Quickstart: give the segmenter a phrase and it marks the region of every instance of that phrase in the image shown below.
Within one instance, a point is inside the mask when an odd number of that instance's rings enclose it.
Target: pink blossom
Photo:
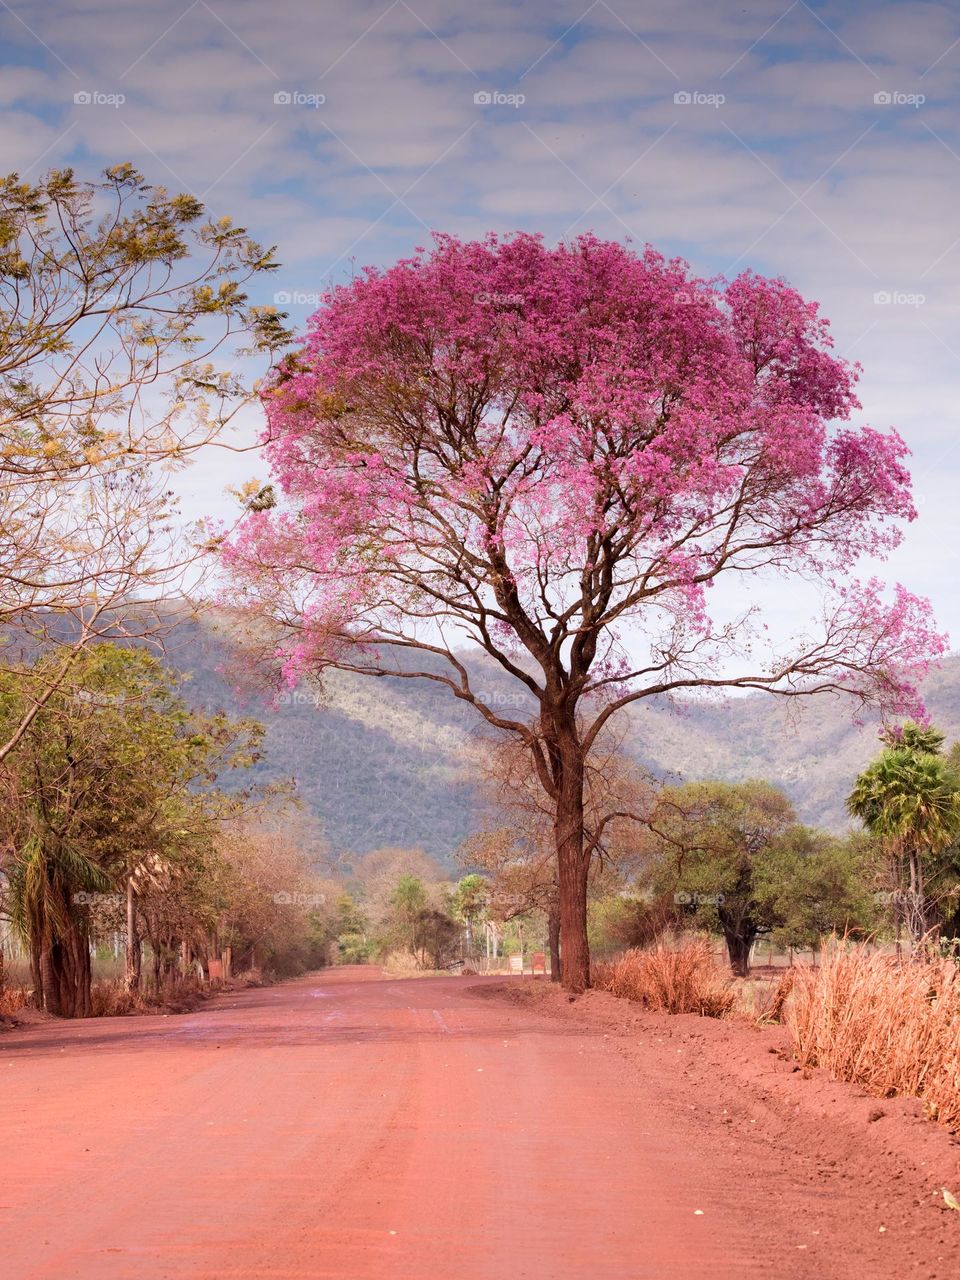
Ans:
[[[837,357],[819,309],[784,283],[747,272],[732,281],[696,279],[683,262],[586,236],[550,249],[537,236],[523,235],[464,243],[448,235],[387,270],[368,269],[351,283],[331,289],[310,321],[303,348],[276,370],[265,395],[267,456],[285,499],[278,509],[249,515],[223,552],[230,570],[259,608],[282,616],[298,639],[283,651],[285,677],[340,660],[352,647],[453,625],[485,648],[506,636],[542,666],[542,645],[561,647],[588,632],[621,634],[666,617],[688,647],[683,671],[693,672],[693,650],[712,636],[705,589],[720,576],[770,569],[843,584],[858,558],[888,554],[914,516],[905,445],[896,433],[849,426],[858,369]],[[831,640],[790,670],[821,682],[827,677],[892,710],[915,702],[917,674],[944,649],[926,605],[898,586],[889,605],[874,581],[846,585],[825,609]]]

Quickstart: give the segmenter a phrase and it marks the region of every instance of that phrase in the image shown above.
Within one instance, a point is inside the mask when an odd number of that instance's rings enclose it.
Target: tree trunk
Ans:
[[[59,939],[53,939],[45,949],[44,954],[45,967],[44,976],[44,998],[46,1011],[55,1016],[71,1017],[71,1004],[69,992],[69,985],[64,979],[64,965],[63,946]]]
[[[589,860],[584,851],[584,764],[582,750],[572,731],[558,752],[558,791],[554,829],[558,868],[560,935],[562,959],[561,982],[566,989],[575,993],[583,992],[590,985],[590,963],[587,930],[587,877]]]
[[[577,726],[575,708],[564,703],[558,689],[556,698],[541,713],[541,726],[555,788],[554,835],[557,864],[557,872],[561,982],[566,989],[576,994],[590,986],[590,962],[587,929],[587,887],[590,855],[585,848],[584,817],[584,793],[585,757]]]
[[[560,918],[558,905],[552,904],[548,914],[548,942],[550,958],[551,976],[551,981],[559,983],[561,979],[560,930]]]
[[[92,1017],[92,983],[90,939],[86,929],[76,924],[72,931],[70,942],[73,984],[73,1006],[72,1017]]]
[[[914,956],[920,951],[923,940],[928,930],[923,872],[919,851],[911,849],[908,854],[909,887],[905,913],[907,926],[911,941]]]
[[[44,970],[41,941],[31,931],[30,944],[30,956],[31,974],[33,985],[33,1006],[40,1010],[45,1009],[44,996],[44,986],[43,982]]]
[[[742,977],[748,977],[750,954],[756,935],[746,929],[738,931],[725,931],[725,939],[732,971],[735,976]]]
[[[44,1009],[53,1015],[68,1018],[92,1016],[90,949],[86,928],[80,922],[73,922],[65,936],[49,935],[44,939],[40,954],[40,967]]]
[[[142,963],[142,946],[137,923],[136,897],[132,876],[127,880],[126,911],[125,985],[127,992],[137,992],[140,986]]]
[[[70,1018],[90,1016],[92,1011],[90,945],[88,923],[85,910],[78,910],[71,894],[57,881],[51,862],[45,861],[42,872],[46,880],[31,914],[30,925],[30,960],[36,1006],[55,1016]]]
[[[48,929],[45,929],[38,948],[38,959],[37,972],[39,980],[36,984],[38,995],[38,1007],[56,1016],[60,1014],[59,997],[59,988],[55,978],[52,954],[53,942]]]

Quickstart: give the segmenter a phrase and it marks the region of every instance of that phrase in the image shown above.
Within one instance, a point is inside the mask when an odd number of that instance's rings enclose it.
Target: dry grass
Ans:
[[[960,970],[954,962],[902,961],[858,947],[835,950],[818,969],[797,969],[783,1019],[791,1030],[799,1063],[823,1067],[837,1079],[854,1082],[878,1096],[914,1096],[922,1099],[927,1113],[954,1131],[960,1130]]]
[[[696,941],[673,949],[660,945],[649,950],[632,949],[615,961],[595,966],[594,986],[616,995],[640,1002],[652,1010],[674,1014],[691,1013],[720,1018],[734,1009],[735,994],[726,978],[716,966],[710,947],[705,941]]]
[[[121,1016],[146,1013],[151,1011],[147,1002],[139,992],[135,993],[126,990],[121,979],[93,983],[91,990],[91,1000],[92,1016]]]
[[[421,966],[415,957],[408,953],[400,951],[392,951],[380,963],[381,971],[388,976],[396,978],[411,978],[449,976],[454,971],[450,968],[436,969]]]
[[[417,963],[415,957],[408,953],[400,951],[392,951],[383,958],[382,965],[383,972],[392,977],[410,977],[419,976],[425,972]]]
[[[737,979],[735,983],[738,1009],[748,1018],[762,1025],[782,1022],[785,1006],[792,991],[797,968],[789,968],[782,971],[779,977],[768,975],[753,975],[744,979]]]
[[[30,993],[25,989],[18,987],[5,987],[0,990],[0,1017],[12,1017],[30,1003]]]
[[[242,980],[235,980],[228,983],[219,980],[202,984],[189,975],[164,984],[157,994],[149,980],[140,991],[132,993],[126,989],[122,979],[93,983],[91,991],[92,1016],[122,1016],[154,1014],[160,1011],[173,1012],[189,1011],[209,995],[227,989],[238,989],[249,984]]]

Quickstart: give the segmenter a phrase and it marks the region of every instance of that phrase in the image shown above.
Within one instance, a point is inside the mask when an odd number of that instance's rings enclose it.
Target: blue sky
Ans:
[[[469,237],[491,229],[540,230],[550,241],[586,229],[684,255],[704,275],[747,267],[782,276],[823,304],[841,353],[863,362],[864,421],[897,426],[910,445],[921,517],[886,573],[930,597],[955,643],[960,636],[956,510],[960,464],[956,422],[960,355],[960,114],[960,8],[931,4],[676,1],[654,5],[634,0],[473,4],[415,0],[308,3],[303,0],[167,0],[163,4],[109,0],[0,2],[2,168],[35,177],[50,165],[73,164],[82,175],[129,158],[153,181],[193,192],[278,247],[283,268],[270,284],[295,323],[303,323],[318,292],[366,262],[389,262],[441,229]],[[225,511],[224,485],[262,471],[254,456],[217,454],[200,460],[179,482],[189,515]],[[768,584],[763,589],[781,630],[801,625],[803,595]]]

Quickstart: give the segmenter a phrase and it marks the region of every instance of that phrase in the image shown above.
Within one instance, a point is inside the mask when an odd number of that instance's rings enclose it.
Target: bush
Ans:
[[[337,963],[344,965],[350,965],[365,964],[370,962],[375,950],[375,943],[359,933],[346,933],[341,935],[336,939],[337,945]]]
[[[694,1013],[702,1016],[721,1017],[731,1011],[735,1001],[735,994],[716,965],[709,945],[701,939],[673,949],[660,945],[651,950],[632,949],[613,962],[596,966],[594,985],[615,995],[638,1001],[653,1010],[675,1014]]]
[[[926,1113],[954,1131],[960,1130],[960,969],[949,960],[897,960],[859,947],[835,950],[818,969],[797,969],[784,1018],[792,1033],[800,1065],[819,1065],[838,1079],[856,1083],[877,1096],[913,1096],[923,1099]]]
[[[600,957],[618,954],[628,949],[649,947],[659,942],[663,934],[676,923],[677,911],[672,896],[649,900],[642,897],[626,897],[615,893],[590,904],[589,929],[591,953]]]

